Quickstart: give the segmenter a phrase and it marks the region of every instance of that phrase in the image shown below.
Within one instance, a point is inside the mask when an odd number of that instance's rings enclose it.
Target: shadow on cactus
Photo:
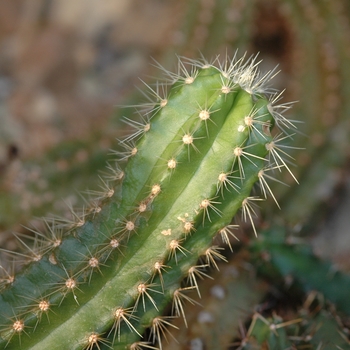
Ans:
[[[0,307],[0,347],[8,349],[161,349],[162,334],[172,330],[168,317],[162,316],[166,307],[172,302],[172,317],[182,317],[186,326],[186,303],[195,301],[187,294],[192,291],[199,293],[197,280],[206,276],[204,270],[212,266],[217,267],[216,259],[225,259],[221,253],[221,247],[213,245],[213,238],[219,235],[231,248],[230,239],[234,236],[232,218],[237,212],[242,220],[251,222],[255,233],[254,219],[256,204],[271,193],[268,181],[274,173],[286,168],[288,156],[282,142],[295,131],[294,125],[282,115],[290,104],[278,104],[282,95],[269,86],[275,70],[260,74],[256,57],[240,58],[235,57],[221,62],[217,59],[212,63],[179,58],[178,73],[171,73],[162,68],[166,79],[153,87],[148,86],[148,98],[153,101],[137,107],[139,120],[124,119],[135,131],[121,141],[119,150],[114,152],[117,158],[115,165],[109,165],[110,175],[103,179],[100,192],[94,192],[90,207],[80,215],[72,212],[72,220],[46,220],[47,232],[37,232],[33,245],[26,253],[11,254],[18,260],[24,260],[22,270],[16,275],[2,267]],[[261,198],[252,194],[253,185],[260,184]],[[278,130],[272,135],[273,126]],[[149,336],[144,335],[147,328]]]

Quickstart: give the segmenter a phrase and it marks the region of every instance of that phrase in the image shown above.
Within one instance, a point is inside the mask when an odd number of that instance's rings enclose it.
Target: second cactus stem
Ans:
[[[289,137],[288,130],[295,126],[282,115],[289,105],[278,105],[280,95],[268,86],[275,71],[260,74],[255,56],[246,60],[227,58],[216,66],[203,61],[179,60],[179,70],[175,74],[164,70],[166,77],[164,82],[148,89],[155,102],[139,107],[140,120],[124,119],[135,131],[120,142],[120,150],[116,151],[118,166],[109,166],[111,174],[101,182],[101,193],[94,193],[95,199],[82,215],[73,214],[73,220],[68,222],[57,220],[48,224],[47,232],[38,232],[34,245],[25,255],[25,267],[16,276],[7,271],[1,281],[2,291],[0,298],[0,347],[8,349],[140,349],[144,346],[153,349],[162,348],[161,335],[170,324],[162,313],[172,299],[173,305],[173,316],[186,318],[185,302],[194,302],[186,293],[192,289],[200,293],[196,280],[205,276],[203,269],[210,266],[216,267],[216,259],[224,259],[220,248],[211,242],[218,234],[229,246],[234,227],[231,223],[233,217],[240,209],[243,220],[251,222],[255,233],[254,219],[256,203],[271,193],[267,181],[275,170],[287,167],[282,141]],[[252,196],[251,191],[255,183],[260,183],[262,198]],[[272,137],[271,132],[274,125],[281,130]],[[150,328],[150,337],[142,337],[146,328]]]

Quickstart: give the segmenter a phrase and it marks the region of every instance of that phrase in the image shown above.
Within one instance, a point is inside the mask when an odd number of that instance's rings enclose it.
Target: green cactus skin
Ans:
[[[128,160],[124,169],[116,168],[112,176],[116,181],[102,181],[103,192],[99,193],[90,208],[70,222],[58,221],[48,224],[48,233],[38,233],[34,246],[25,256],[27,265],[15,276],[6,273],[1,282],[3,289],[0,299],[0,347],[8,349],[90,349],[96,348],[135,349],[150,346],[147,339],[139,340],[146,328],[151,327],[152,339],[161,349],[159,334],[167,323],[160,315],[169,301],[173,299],[174,316],[185,316],[182,300],[190,300],[186,293],[190,289],[196,289],[196,276],[199,257],[204,261],[199,265],[216,266],[215,259],[222,257],[218,247],[211,247],[213,238],[219,233],[227,241],[233,215],[241,208],[243,218],[253,224],[254,202],[259,199],[250,195],[253,185],[264,176],[264,171],[283,164],[273,164],[274,155],[278,152],[277,141],[270,133],[271,127],[289,125],[275,102],[276,93],[268,87],[273,71],[263,75],[258,72],[256,58],[252,57],[246,61],[227,59],[216,67],[212,64],[188,60],[189,68],[180,60],[178,74],[167,73],[167,80],[161,87],[167,94],[162,97],[159,88],[150,91],[157,101],[149,110],[142,107],[142,122],[129,122],[135,126],[136,132],[120,143],[122,151],[114,151],[120,162]],[[182,287],[181,282],[185,276],[190,277],[189,287]]]

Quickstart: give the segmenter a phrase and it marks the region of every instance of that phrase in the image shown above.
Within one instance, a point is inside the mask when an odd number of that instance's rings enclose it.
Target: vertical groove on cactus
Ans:
[[[290,136],[289,129],[295,132],[294,125],[281,114],[291,105],[277,105],[281,96],[268,85],[275,74],[275,69],[262,75],[258,68],[257,57],[239,58],[226,58],[217,65],[179,58],[178,72],[174,73],[162,69],[166,77],[165,81],[154,88],[147,85],[149,98],[157,101],[139,106],[140,121],[125,118],[125,122],[134,129],[134,133],[119,141],[120,149],[113,152],[119,164],[126,162],[125,166],[108,167],[112,174],[101,180],[101,190],[89,193],[95,200],[80,216],[72,211],[73,221],[47,221],[48,233],[37,233],[34,246],[25,257],[27,261],[22,271],[12,278],[10,273],[2,279],[3,290],[0,296],[0,346],[7,349],[122,349],[161,348],[161,334],[166,334],[170,325],[163,313],[167,305],[173,300],[173,317],[182,317],[186,325],[185,302],[195,303],[187,292],[195,291],[200,295],[197,280],[207,276],[203,269],[211,266],[218,268],[217,259],[225,260],[220,247],[213,245],[213,239],[218,235],[231,247],[229,236],[234,236],[232,218],[240,210],[242,220],[251,223],[254,234],[258,233],[254,221],[257,203],[264,199],[251,194],[254,184],[260,182],[264,198],[272,193],[267,181],[275,170],[286,168],[289,172],[287,147],[283,146],[283,141]],[[141,338],[146,328],[150,328],[150,341]],[[273,134],[272,130],[275,125],[280,130]]]

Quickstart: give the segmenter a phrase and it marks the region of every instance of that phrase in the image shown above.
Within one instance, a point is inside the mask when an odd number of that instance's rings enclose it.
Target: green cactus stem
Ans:
[[[283,137],[270,135],[274,124],[279,128],[294,127],[280,112],[284,108],[276,104],[278,94],[267,85],[276,72],[259,73],[257,57],[227,59],[217,65],[191,60],[179,60],[179,73],[166,72],[165,82],[148,89],[157,102],[140,106],[141,120],[126,120],[136,131],[120,142],[120,149],[114,152],[120,163],[127,161],[126,167],[118,166],[112,170],[111,179],[102,179],[101,192],[90,193],[96,196],[91,206],[80,215],[72,212],[72,221],[57,220],[47,223],[48,233],[38,232],[33,246],[25,253],[16,254],[25,261],[22,271],[15,275],[2,269],[0,305],[0,347],[8,349],[139,349],[144,345],[161,348],[160,332],[167,326],[167,322],[161,315],[169,301],[173,299],[173,317],[182,316],[186,324],[184,300],[192,301],[186,292],[197,288],[196,278],[203,275],[200,266],[217,266],[216,258],[224,258],[212,241],[218,233],[227,243],[232,232],[231,218],[240,210],[243,220],[251,222],[255,233],[254,219],[256,203],[263,199],[251,194],[254,184],[264,177],[265,171],[286,166],[280,147]],[[141,339],[145,329],[150,327],[152,339]],[[186,276],[189,283],[185,287],[181,282]],[[264,187],[261,192],[266,195],[268,191]]]
[[[350,314],[350,305],[348,301],[348,291],[350,288],[350,275],[337,269],[331,262],[322,260],[314,254],[311,247],[305,244],[298,243],[292,244],[287,242],[287,233],[285,229],[279,227],[275,227],[261,233],[258,240],[251,242],[250,249],[253,254],[252,258],[257,264],[259,272],[267,278],[273,278],[275,282],[280,281],[280,284],[284,284],[284,279],[288,278],[292,280],[297,287],[306,293],[316,290],[323,294],[326,299],[334,304],[340,313]]]

